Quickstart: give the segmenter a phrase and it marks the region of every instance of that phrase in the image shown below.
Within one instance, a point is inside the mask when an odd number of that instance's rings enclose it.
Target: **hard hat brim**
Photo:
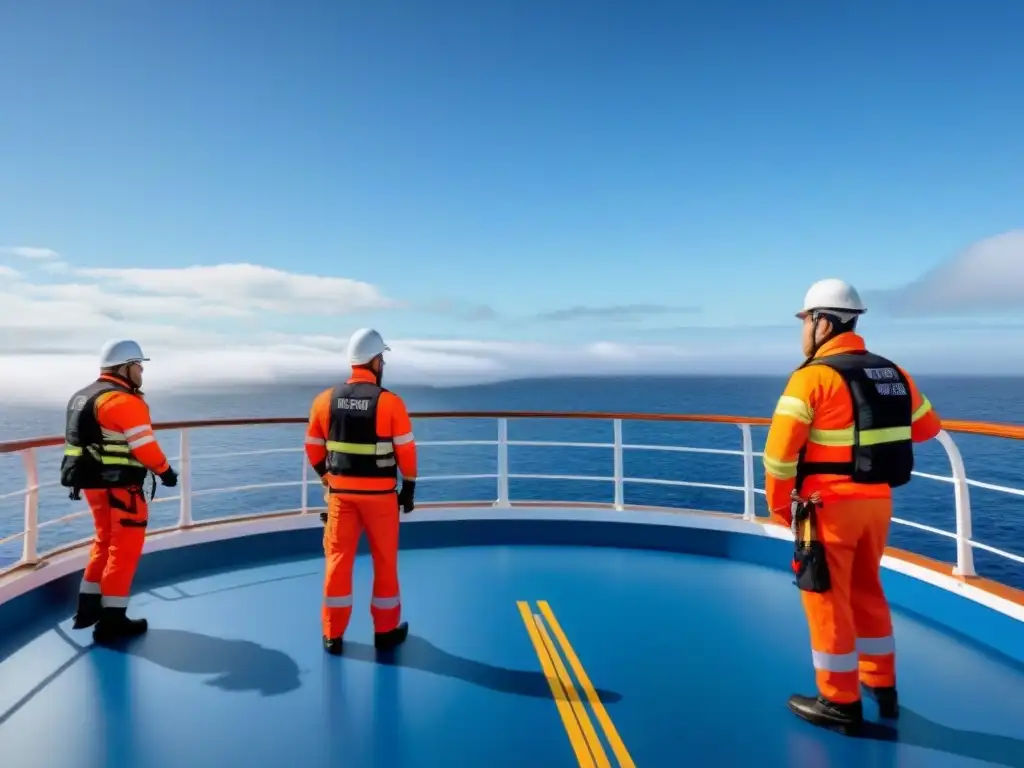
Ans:
[[[795,318],[803,320],[813,312],[818,311],[827,313],[846,314],[859,316],[866,313],[868,309],[849,309],[824,307],[807,309],[795,313]]]

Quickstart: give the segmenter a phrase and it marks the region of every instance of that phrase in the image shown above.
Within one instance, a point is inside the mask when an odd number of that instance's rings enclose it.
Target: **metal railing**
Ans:
[[[495,507],[506,508],[513,505],[509,490],[510,479],[612,482],[611,506],[617,510],[626,509],[624,488],[626,484],[660,485],[740,492],[743,498],[743,520],[756,520],[757,496],[765,493],[755,485],[755,460],[763,454],[754,450],[751,426],[768,426],[770,419],[713,415],[671,415],[616,413],[508,412],[429,412],[412,414],[413,419],[496,419],[495,439],[417,441],[418,446],[496,446],[497,468],[495,473],[421,476],[418,481],[493,479],[496,483]],[[153,503],[179,502],[179,515],[174,526],[151,530],[151,534],[217,523],[238,518],[221,518],[196,523],[192,515],[192,499],[204,495],[288,487],[301,487],[300,507],[258,513],[262,515],[305,514],[322,508],[308,506],[309,485],[320,486],[307,463],[302,445],[222,454],[192,455],[189,434],[198,429],[306,424],[306,418],[276,417],[172,422],[154,425],[157,430],[180,430],[180,449],[176,462],[179,473],[178,495],[158,498]],[[955,574],[967,577],[975,576],[974,553],[975,547],[1024,565],[1022,556],[973,540],[970,490],[972,486],[1024,497],[1024,490],[968,479],[961,453],[949,432],[956,432],[1024,440],[1024,427],[952,420],[937,438],[949,457],[952,475],[946,476],[914,471],[915,476],[954,485],[955,531],[949,531],[897,517],[892,522],[955,540],[957,553]],[[16,492],[0,494],[0,499],[24,496],[24,530],[0,540],[0,545],[22,540],[22,557],[0,574],[37,563],[87,543],[91,537],[43,552],[37,548],[41,528],[67,523],[90,514],[88,509],[43,522],[39,521],[39,493],[42,488],[60,485],[55,481],[40,484],[37,451],[64,444],[63,437],[44,437],[0,443],[0,454],[21,454],[27,486]],[[627,477],[624,473],[624,452],[639,451],[729,455],[743,458],[743,485],[737,485],[645,477]],[[192,489],[192,469],[196,459],[266,455],[281,453],[302,454],[300,480],[239,485],[198,491]],[[510,472],[509,465],[510,445],[612,450],[612,476]],[[740,430],[740,449],[706,448],[677,445],[626,443],[623,438],[623,421],[680,422],[732,425]],[[508,426],[510,419],[600,420],[612,422],[612,442],[509,440]]]

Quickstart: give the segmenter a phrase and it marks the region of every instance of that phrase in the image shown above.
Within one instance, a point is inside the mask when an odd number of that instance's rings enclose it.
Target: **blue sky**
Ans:
[[[362,280],[420,309],[364,312],[336,323],[286,315],[274,318],[274,331],[319,334],[372,321],[396,336],[582,342],[623,340],[648,332],[665,342],[695,326],[786,324],[810,281],[841,276],[868,290],[898,289],[975,242],[1023,226],[1024,4],[889,2],[542,2],[538,0],[329,1],[35,0],[0,7],[0,148],[0,245],[49,248],[78,268],[165,268],[245,262],[289,271]],[[581,306],[603,310],[584,322],[542,320],[535,315]],[[43,283],[64,280],[56,272],[32,278]],[[479,305],[491,308],[496,318],[483,320]]]

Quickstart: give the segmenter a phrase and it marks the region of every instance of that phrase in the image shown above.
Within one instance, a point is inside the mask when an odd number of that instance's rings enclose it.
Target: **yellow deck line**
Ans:
[[[546,648],[529,604],[524,601],[517,601],[522,620],[532,643],[551,691],[571,744],[581,768],[594,768],[594,763],[579,724],[574,714],[565,690]]]
[[[549,604],[540,599],[537,603],[540,610],[550,627],[584,692],[621,768],[635,768],[635,764],[598,695],[578,656],[575,652]]]
[[[571,707],[588,745],[595,764],[599,768],[611,768],[607,755],[587,711],[586,706],[577,691],[557,649],[544,624],[544,619],[540,614],[534,617],[540,635],[549,654],[556,671],[570,700]]]

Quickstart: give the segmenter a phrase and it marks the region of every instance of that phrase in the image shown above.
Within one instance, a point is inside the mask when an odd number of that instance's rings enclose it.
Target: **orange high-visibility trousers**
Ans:
[[[824,547],[831,576],[831,589],[824,593],[801,592],[809,627],[813,660],[819,692],[824,698],[837,703],[850,703],[860,699],[859,681],[873,687],[895,686],[895,650],[890,609],[881,584],[881,565],[892,515],[892,499],[843,499],[825,502],[817,511],[818,536]]]
[[[361,533],[365,528],[369,541],[374,573],[371,607],[375,633],[389,632],[400,624],[401,606],[397,564],[399,540],[399,509],[396,493],[368,494],[330,493],[328,504],[328,518],[324,534],[324,547],[326,563],[322,617],[323,635],[332,639],[342,637],[350,620],[353,605],[352,582],[354,560]]]
[[[89,489],[82,492],[91,510],[94,521],[95,536],[85,570],[81,593],[102,594],[102,607],[119,608],[127,607],[132,585],[143,549],[148,521],[148,505],[141,489],[132,490],[120,489],[105,490]]]

